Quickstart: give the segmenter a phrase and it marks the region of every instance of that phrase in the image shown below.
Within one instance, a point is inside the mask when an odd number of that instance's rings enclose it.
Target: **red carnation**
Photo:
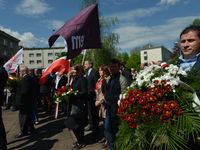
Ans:
[[[167,116],[163,115],[162,115],[160,119],[162,122],[168,122],[169,120],[169,118]]]
[[[160,98],[163,96],[163,93],[159,90],[156,94],[157,97]]]
[[[151,95],[147,97],[147,100],[152,102],[156,100],[156,97],[155,96],[151,94]]]
[[[141,97],[139,100],[139,103],[142,104],[145,102],[146,102],[146,98]]]
[[[167,108],[163,110],[163,115],[168,116],[166,117],[171,117],[172,115],[172,110],[169,108]]]
[[[182,110],[183,109],[179,108],[175,110],[175,113],[178,115],[182,114]]]
[[[159,114],[161,111],[161,106],[160,105],[156,105],[156,110],[155,108],[156,112],[157,113]]]
[[[149,104],[146,102],[145,102],[141,105],[142,109],[148,109],[150,104]]]
[[[167,83],[165,80],[161,80],[161,84],[164,85]]]
[[[141,116],[146,117],[146,111],[144,110],[141,111]]]
[[[137,128],[137,124],[135,123],[129,122],[130,129],[131,128]]]
[[[159,84],[159,80],[154,80],[153,83],[155,84]]]
[[[138,111],[134,110],[133,109],[133,114],[132,112],[133,117],[137,117],[138,115]]]
[[[154,92],[158,92],[159,90],[159,86],[155,86],[154,88]]]
[[[162,104],[161,105],[164,109],[168,107],[168,102],[166,101],[162,101]]]
[[[137,90],[134,95],[135,95],[136,98],[139,98],[141,96],[142,92],[141,90]]]
[[[10,81],[12,79],[8,78],[7,81]]]
[[[145,94],[147,97],[151,95],[151,92],[150,91],[146,91]]]
[[[61,91],[65,91],[65,86],[62,86],[61,89]]]
[[[162,86],[160,90],[162,93],[165,93],[169,90],[164,86]]]
[[[172,88],[173,87],[169,84],[168,83],[166,87],[169,92]]]
[[[131,116],[132,115],[128,114],[125,116],[125,120],[128,122],[132,120]]]
[[[170,101],[168,104],[169,109],[170,108],[174,108],[174,109],[178,107],[177,103],[174,101]]]

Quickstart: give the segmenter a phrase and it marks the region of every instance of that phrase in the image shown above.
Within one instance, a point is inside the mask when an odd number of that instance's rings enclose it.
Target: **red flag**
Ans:
[[[54,72],[59,72],[57,71],[62,72],[69,73],[70,65],[70,61],[68,60],[66,60],[66,56],[65,56],[63,57],[62,57],[59,59],[55,61],[47,68],[46,69],[44,73],[40,79],[40,81],[41,85],[45,83],[45,79],[47,75]]]
[[[66,23],[56,32],[49,38],[49,46],[51,47],[60,35],[66,40],[68,48],[67,59],[71,59],[75,57],[79,54],[81,53],[82,49],[102,48],[101,47],[100,30],[99,25],[98,10],[98,6],[97,4],[93,4],[80,12]]]

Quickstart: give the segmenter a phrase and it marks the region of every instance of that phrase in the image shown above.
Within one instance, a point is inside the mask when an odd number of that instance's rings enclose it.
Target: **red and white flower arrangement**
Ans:
[[[163,68],[157,65],[152,65],[139,72],[136,76],[135,81],[127,89],[125,93],[120,96],[118,113],[121,120],[121,123],[119,127],[119,131],[117,134],[116,142],[116,146],[122,149],[152,149],[157,146],[161,147],[165,144],[165,148],[169,149],[186,148],[186,139],[188,139],[190,135],[194,135],[198,137],[200,132],[200,118],[197,111],[193,106],[194,102],[198,106],[200,105],[193,100],[193,92],[184,86],[180,85],[180,82],[183,81],[191,86],[196,90],[200,89],[194,85],[200,83],[200,79],[192,73],[187,73],[179,68],[178,66],[170,64],[170,65]]]

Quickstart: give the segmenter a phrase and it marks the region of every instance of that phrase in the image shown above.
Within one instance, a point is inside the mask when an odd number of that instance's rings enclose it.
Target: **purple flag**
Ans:
[[[66,40],[68,48],[67,57],[67,59],[71,59],[75,57],[79,54],[81,53],[82,49],[102,48],[101,47],[100,30],[99,25],[98,10],[98,6],[97,4],[93,4],[80,12],[66,23],[56,32],[49,38],[49,46],[51,47],[60,35]]]

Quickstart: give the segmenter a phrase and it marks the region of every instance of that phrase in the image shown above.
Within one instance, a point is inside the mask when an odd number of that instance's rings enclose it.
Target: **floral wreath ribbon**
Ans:
[[[199,98],[198,98],[196,93],[194,89],[187,84],[181,81],[174,78],[170,78],[170,80],[175,80],[178,84],[186,87],[190,89],[193,93],[193,99],[195,102],[196,103],[192,103],[193,107],[198,110],[195,111],[200,112],[200,107],[198,106],[200,106],[200,102]],[[196,105],[197,103],[198,105]]]

